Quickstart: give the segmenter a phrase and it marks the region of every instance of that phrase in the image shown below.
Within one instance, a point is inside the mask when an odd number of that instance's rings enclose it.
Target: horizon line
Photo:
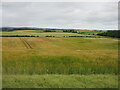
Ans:
[[[11,27],[16,28],[44,28],[57,29],[75,29],[88,30],[120,30],[118,29],[102,29],[92,28],[94,29],[86,28],[65,28],[53,27],[43,27],[31,26],[0,26],[0,28],[10,27],[13,28]]]

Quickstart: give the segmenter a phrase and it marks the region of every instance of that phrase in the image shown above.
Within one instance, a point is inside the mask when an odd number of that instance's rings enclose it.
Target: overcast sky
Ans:
[[[2,26],[24,26],[41,27],[60,28],[72,28],[89,29],[118,29],[118,3],[116,2],[35,2],[37,3],[29,2],[19,2],[15,3],[9,2],[11,3],[6,2],[8,3],[2,3],[2,15],[3,13],[2,22]]]

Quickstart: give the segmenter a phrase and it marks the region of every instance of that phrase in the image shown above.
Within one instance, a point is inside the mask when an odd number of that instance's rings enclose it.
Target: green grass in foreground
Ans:
[[[117,88],[118,86],[118,76],[116,75],[106,75],[99,74],[95,75],[30,75],[32,76],[28,75],[7,75],[3,76],[3,88]]]
[[[5,61],[3,64],[3,74],[13,75],[20,74],[34,75],[37,74],[41,75],[42,74],[112,74],[117,73],[117,64],[115,59],[112,59],[107,57],[107,59],[105,58],[101,59],[103,58],[91,59],[86,60],[88,59],[84,57],[83,59],[81,56],[81,58],[70,56],[30,56],[28,57],[24,57],[16,59]]]

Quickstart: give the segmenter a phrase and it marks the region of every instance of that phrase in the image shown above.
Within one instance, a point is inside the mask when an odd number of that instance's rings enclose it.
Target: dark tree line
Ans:
[[[77,33],[77,30],[63,30],[63,32],[66,32]]]
[[[117,38],[120,38],[120,30],[114,30],[105,32],[101,33],[99,33],[96,35],[105,36]]]
[[[38,37],[40,36],[30,35],[2,35],[4,36],[0,36],[1,37]]]
[[[56,32],[56,30],[43,30],[43,32]]]

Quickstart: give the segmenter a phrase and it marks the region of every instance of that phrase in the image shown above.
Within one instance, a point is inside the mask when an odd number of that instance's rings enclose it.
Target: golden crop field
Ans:
[[[39,74],[43,73],[44,74],[51,73],[58,74],[56,73],[66,74],[73,73],[71,74],[88,73],[117,73],[117,59],[118,57],[117,52],[118,54],[117,45],[117,40],[115,39],[110,39],[106,38],[104,39],[96,38],[98,39],[82,38],[57,38],[53,37],[49,38],[43,37],[44,38],[38,37],[4,37],[3,40],[3,74],[10,74],[8,73],[15,74],[23,74],[21,73],[27,74],[31,73],[32,74]],[[9,71],[10,68],[12,68],[12,71]],[[60,68],[62,68],[66,71],[64,71]],[[31,67],[32,69],[29,68]],[[33,68],[34,66],[34,70]]]
[[[2,37],[2,51],[3,57],[2,55],[3,61],[2,60],[3,70],[3,81],[4,87],[11,87],[10,85],[9,79],[7,84],[6,78],[10,77],[14,78],[11,80],[13,80],[18,77],[19,79],[19,76],[25,78],[26,75],[34,77],[34,75],[47,75],[45,74],[52,75],[62,75],[66,75],[70,78],[71,76],[68,75],[72,75],[83,75],[92,75],[90,74],[97,75],[111,75],[110,77],[115,75],[117,78],[118,66],[117,68],[118,62],[118,39],[108,38],[90,38],[70,37]],[[115,83],[117,82],[117,79],[112,78],[113,82],[113,87],[117,87]],[[25,80],[29,82],[30,81],[25,79]],[[48,87],[50,86],[46,86],[44,87]],[[88,87],[90,87],[89,84]]]

